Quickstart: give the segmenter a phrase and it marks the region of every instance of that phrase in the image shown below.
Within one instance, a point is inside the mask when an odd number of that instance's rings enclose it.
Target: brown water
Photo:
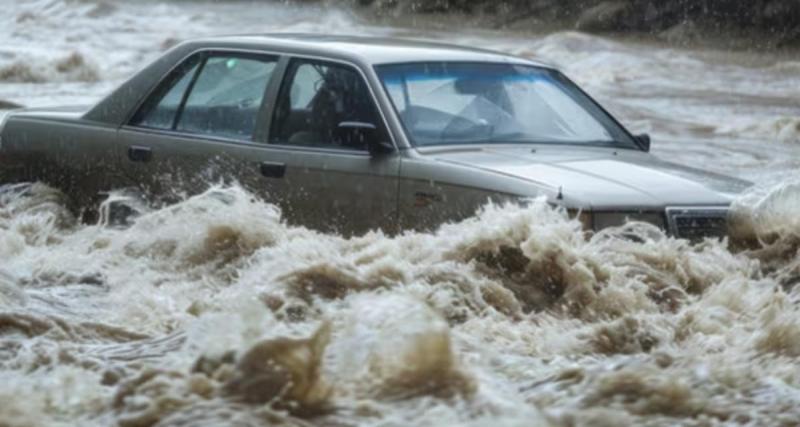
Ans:
[[[472,219],[434,231],[390,237],[375,232],[351,240],[284,225],[279,211],[237,187],[216,187],[171,207],[145,211],[130,228],[77,224],[59,193],[43,185],[3,187],[0,191],[0,426],[376,425],[609,426],[632,425],[797,425],[800,415],[800,295],[794,285],[800,280],[800,184],[795,175],[800,144],[800,64],[794,58],[726,52],[679,50],[566,32],[546,36],[461,30],[445,34],[452,41],[495,48],[556,63],[635,130],[654,133],[654,153],[676,161],[754,180],[758,186],[738,201],[733,214],[737,243],[710,241],[692,245],[639,223],[585,237],[578,224],[539,201],[527,207],[488,207]],[[5,0],[0,18],[0,99],[32,106],[94,101],[172,41],[199,34],[257,31],[313,31],[409,35],[409,30],[371,26],[348,12],[257,3],[210,4],[194,1],[167,4],[34,1],[19,4]]]

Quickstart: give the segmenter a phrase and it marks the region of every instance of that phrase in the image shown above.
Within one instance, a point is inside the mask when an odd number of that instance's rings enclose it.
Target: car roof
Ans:
[[[255,46],[265,49],[291,53],[311,54],[316,53],[322,56],[331,56],[372,65],[399,63],[434,61],[494,62],[513,63],[541,66],[548,66],[539,62],[489,50],[430,41],[399,38],[346,35],[335,35],[300,33],[272,33],[268,34],[249,34],[212,37],[193,41],[197,43],[224,44],[231,47],[244,46],[251,48]]]

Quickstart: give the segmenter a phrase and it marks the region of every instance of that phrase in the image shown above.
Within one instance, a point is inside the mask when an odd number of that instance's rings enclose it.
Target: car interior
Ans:
[[[339,124],[343,122],[360,122],[377,124],[377,113],[367,88],[360,75],[347,67],[335,65],[326,65],[304,61],[296,61],[291,65],[278,99],[275,111],[270,139],[270,143],[306,146],[367,150],[364,142],[357,138],[350,138],[347,134],[340,131]]]
[[[250,139],[253,134],[267,83],[274,68],[274,63],[223,57],[210,57],[195,76],[197,64],[176,76],[153,98],[159,100],[145,105],[132,121],[133,125],[156,129],[168,129],[238,139]],[[347,66],[304,60],[295,60],[290,63],[275,106],[269,142],[275,144],[330,148],[339,148],[362,151],[367,150],[365,141],[350,131],[342,130],[339,125],[344,122],[357,122],[375,125],[380,129],[377,110],[366,84],[356,71]]]
[[[132,121],[134,125],[158,129],[172,129],[184,132],[204,134],[235,139],[250,139],[253,134],[265,89],[275,65],[274,61],[267,61],[220,56],[209,58],[200,70],[200,75],[195,77],[198,67],[194,66],[170,84],[164,85],[169,89],[159,98],[160,93],[153,97],[160,100],[150,107],[145,106],[142,113],[136,115]],[[188,96],[184,95],[188,89]]]

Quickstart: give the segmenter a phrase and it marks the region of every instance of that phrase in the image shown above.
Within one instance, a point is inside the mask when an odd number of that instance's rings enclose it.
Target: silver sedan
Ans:
[[[541,197],[578,215],[587,228],[600,229],[632,219],[653,223],[675,235],[690,238],[725,235],[727,206],[749,183],[666,162],[649,154],[649,136],[634,136],[568,78],[550,66],[495,52],[420,41],[296,34],[217,37],[186,42],[172,49],[94,106],[20,110],[7,116],[0,132],[0,183],[37,180],[47,182],[74,196],[76,207],[91,206],[113,189],[134,188],[157,203],[205,190],[210,182],[235,181],[266,200],[278,204],[290,222],[349,234],[379,228],[391,233],[406,229],[423,229],[470,216],[489,201],[502,202]]]

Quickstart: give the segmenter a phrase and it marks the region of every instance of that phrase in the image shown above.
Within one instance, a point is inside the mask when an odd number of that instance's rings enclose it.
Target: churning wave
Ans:
[[[63,194],[44,185],[6,185],[0,193],[0,375],[4,382],[0,415],[10,425],[58,425],[79,419],[86,425],[191,425],[284,423],[288,425],[481,425],[490,421],[503,425],[583,425],[633,423],[664,425],[697,421],[772,424],[796,418],[800,325],[795,285],[800,277],[798,225],[794,216],[798,186],[784,185],[744,197],[735,208],[736,242],[709,240],[694,244],[669,237],[650,225],[634,223],[586,236],[580,224],[539,200],[528,206],[486,206],[475,217],[428,233],[408,232],[394,237],[375,232],[350,239],[286,225],[277,207],[260,201],[240,187],[219,187],[156,211],[135,203],[139,216],[128,226],[79,224],[68,210]]]

